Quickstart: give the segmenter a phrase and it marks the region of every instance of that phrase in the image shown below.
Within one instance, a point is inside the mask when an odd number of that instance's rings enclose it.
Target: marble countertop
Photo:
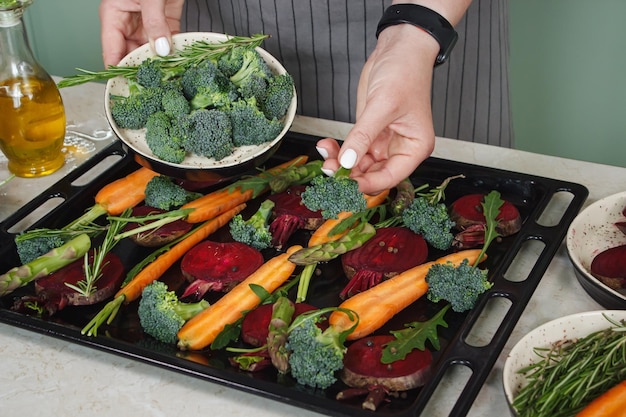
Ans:
[[[106,416],[125,417],[191,415],[217,415],[271,417],[288,416],[312,417],[320,414],[127,358],[0,323],[0,416],[40,415]],[[509,414],[502,387],[502,368],[509,350],[528,331],[554,318],[578,312],[603,309],[578,284],[562,244],[520,319],[468,415],[486,417],[501,417]],[[443,158],[578,183],[590,189],[587,205],[603,197],[625,190],[626,168],[602,165],[447,139],[438,137],[434,156]],[[58,173],[39,179],[14,179],[0,189],[0,221],[25,204],[41,190],[54,183],[99,149],[114,140],[104,116],[102,84],[89,84],[62,90],[68,117],[68,134],[77,138],[78,145],[68,154],[66,166]],[[299,117],[295,120],[292,130],[302,133],[343,138],[350,128],[349,124]],[[446,415],[450,405],[445,396],[424,414],[434,417]],[[0,181],[7,177],[6,162],[0,159]],[[454,390],[455,380],[451,379],[445,388]]]

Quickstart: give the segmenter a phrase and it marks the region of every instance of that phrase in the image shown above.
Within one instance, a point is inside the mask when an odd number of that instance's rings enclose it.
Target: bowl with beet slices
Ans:
[[[603,198],[590,205],[579,214],[571,224],[568,230],[566,240],[567,251],[574,268],[578,281],[591,297],[604,307],[612,309],[626,309],[626,191]]]
[[[111,112],[112,104],[116,97],[125,97],[129,95],[131,80],[123,76],[117,76],[108,80],[105,89],[105,113],[111,127],[134,158],[139,164],[162,174],[181,179],[206,184],[216,184],[251,171],[265,163],[277,150],[284,136],[290,128],[296,113],[297,99],[295,88],[290,104],[283,117],[278,120],[283,127],[276,137],[261,144],[234,146],[231,154],[219,159],[199,155],[192,152],[187,152],[182,162],[170,162],[155,156],[145,139],[146,128],[136,129],[121,128],[116,122]],[[182,57],[190,48],[203,43],[218,44],[234,38],[225,34],[206,32],[189,32],[172,35],[172,55]],[[138,66],[145,60],[155,56],[149,44],[145,44],[127,54],[120,62],[117,67]],[[278,60],[260,46],[256,50],[268,65],[274,75],[287,74],[286,70]]]

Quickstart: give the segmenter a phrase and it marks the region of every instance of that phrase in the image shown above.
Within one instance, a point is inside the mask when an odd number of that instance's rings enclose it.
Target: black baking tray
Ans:
[[[26,286],[0,299],[0,321],[12,325],[134,359],[331,416],[381,415],[388,416],[421,416],[444,380],[449,377],[452,368],[460,365],[470,370],[469,377],[465,377],[449,414],[453,416],[466,415],[564,237],[567,229],[587,198],[588,190],[582,185],[558,180],[430,157],[410,177],[414,184],[439,185],[446,177],[462,174],[466,177],[452,181],[446,191],[446,201],[450,202],[466,193],[498,190],[504,198],[515,204],[522,214],[523,224],[521,232],[492,244],[486,264],[493,286],[480,300],[474,310],[463,314],[448,312],[445,318],[449,326],[440,330],[441,350],[435,351],[432,375],[424,387],[410,391],[400,398],[394,398],[374,412],[363,410],[359,401],[343,402],[335,400],[336,393],[343,388],[341,381],[325,391],[307,389],[271,371],[254,374],[238,371],[229,366],[225,351],[181,352],[174,347],[158,343],[141,332],[136,313],[136,302],[124,307],[110,326],[101,328],[97,337],[81,336],[81,329],[104,304],[86,307],[68,307],[49,319],[41,319],[10,310],[15,298],[30,293],[32,286]],[[31,227],[62,227],[93,204],[95,193],[104,185],[131,172],[139,167],[132,154],[117,141],[47,190],[0,224],[0,271],[4,272],[19,263],[10,230],[30,213],[51,198],[61,198],[64,202],[34,223]],[[339,304],[338,292],[346,283],[338,260],[322,266],[309,291],[309,302],[320,307]],[[315,142],[320,138],[289,132],[276,154],[266,163],[269,167],[305,153],[316,160]],[[400,313],[378,333],[400,328],[406,323],[430,317],[443,306],[421,299]],[[470,336],[493,310],[490,306],[493,300],[506,300],[507,308],[498,314],[493,331],[484,343],[468,342]],[[149,252],[128,242],[122,242],[115,249],[128,268]],[[517,272],[516,256],[525,250],[525,244],[532,241],[540,241],[542,248],[534,257],[532,266]],[[77,186],[75,181],[111,155],[119,156],[118,161],[85,185]],[[552,206],[557,195],[567,197],[557,219],[549,224],[540,221],[547,208]],[[183,279],[176,264],[163,278],[171,285],[183,285]],[[221,229],[210,239],[228,239],[228,233]],[[435,251],[431,251],[430,259],[439,256]],[[253,202],[247,209],[255,210]]]

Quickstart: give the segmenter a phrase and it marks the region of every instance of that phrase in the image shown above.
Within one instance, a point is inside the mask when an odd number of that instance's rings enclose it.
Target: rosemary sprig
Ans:
[[[102,275],[103,268],[106,266],[105,257],[113,248],[118,242],[115,237],[129,221],[128,219],[132,211],[128,208],[120,217],[110,221],[108,229],[102,243],[99,248],[92,251],[93,255],[93,259],[91,263],[89,261],[90,256],[89,252],[84,255],[84,279],[79,281],[75,284],[64,283],[65,285],[73,289],[82,296],[89,297],[97,290],[96,284]]]
[[[527,378],[529,384],[520,390],[512,403],[520,417],[562,417],[574,415],[583,408],[592,400],[626,378],[626,325],[624,321],[616,321],[604,316],[612,326],[606,329],[594,332],[583,338],[554,344],[550,349],[534,349],[541,360],[518,371]]]
[[[215,60],[236,46],[244,46],[255,47],[260,46],[263,41],[270,35],[256,34],[249,37],[233,36],[224,41],[216,43],[212,43],[205,41],[196,41],[175,52],[174,54],[163,57],[155,56],[154,59],[160,62],[163,69],[195,65],[206,60]],[[62,88],[74,86],[93,81],[104,81],[119,76],[127,78],[135,77],[138,66],[110,66],[102,71],[93,71],[77,68],[78,74],[65,77],[57,83],[58,87]]]

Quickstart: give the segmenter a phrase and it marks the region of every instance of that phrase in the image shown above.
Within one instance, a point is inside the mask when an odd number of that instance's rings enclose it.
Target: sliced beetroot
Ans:
[[[469,194],[459,198],[452,203],[450,210],[450,217],[456,223],[456,227],[462,230],[474,224],[485,224],[485,218],[482,211],[482,203],[484,196],[483,194]],[[496,219],[498,220],[498,225],[497,230],[503,236],[508,236],[516,233],[521,229],[522,221],[519,211],[511,202],[505,200]]]
[[[404,227],[387,227],[377,229],[376,235],[359,248],[348,252],[342,256],[342,264],[345,274],[350,280],[348,284],[339,294],[342,299],[348,298],[373,286],[385,279],[425,262],[428,255],[428,246],[422,236]]]
[[[591,274],[611,288],[618,290],[626,288],[626,244],[620,246],[614,247],[603,251],[594,257],[591,264],[590,269]]]
[[[246,314],[242,322],[241,335],[242,341],[256,347],[264,346],[267,341],[268,333],[268,329],[272,315],[273,303],[261,305]],[[305,303],[295,303],[294,317],[295,317],[305,312],[317,309],[316,307]]]
[[[280,249],[285,246],[288,240],[296,230],[316,230],[324,221],[320,211],[310,211],[301,201],[301,195],[307,186],[302,185],[300,186],[292,186],[283,192],[274,194],[267,197],[275,203],[273,210],[273,219],[269,226],[272,237],[272,244],[275,248]]]
[[[615,225],[622,233],[626,234],[626,221],[619,221],[621,222],[616,222]]]
[[[83,296],[65,284],[75,285],[80,281],[84,280],[84,259],[82,258],[40,279],[35,282],[35,297],[29,297],[28,301],[35,301],[44,307],[49,315],[53,314],[69,305],[78,306],[95,304],[113,296],[119,288],[124,278],[124,267],[119,257],[112,252],[105,255],[102,271],[102,275],[95,284],[96,289],[94,293],[88,296]],[[93,250],[89,255],[89,263],[93,262]]]
[[[141,232],[131,236],[130,239],[139,246],[148,247],[160,247],[173,241],[190,231],[193,225],[183,220],[178,220],[149,231]],[[164,210],[142,205],[132,208],[132,216],[146,216],[152,214],[157,214],[164,213]],[[124,228],[125,231],[134,229],[141,226],[139,223],[128,223]],[[146,221],[146,224],[151,223]]]
[[[186,279],[192,283],[186,290],[182,297],[191,297],[199,300],[208,290],[226,292],[242,281],[263,264],[264,258],[258,250],[239,242],[226,242],[222,243],[206,240],[195,246],[184,255],[181,261],[181,270]]]
[[[432,361],[432,353],[428,350],[413,349],[404,359],[388,364],[381,363],[382,353],[386,344],[395,339],[392,335],[374,335],[357,340],[349,346],[344,356],[344,366],[340,373],[340,377],[345,384],[351,387],[360,388],[379,385],[384,387],[391,391],[404,391],[423,386],[426,382],[430,372]]]

